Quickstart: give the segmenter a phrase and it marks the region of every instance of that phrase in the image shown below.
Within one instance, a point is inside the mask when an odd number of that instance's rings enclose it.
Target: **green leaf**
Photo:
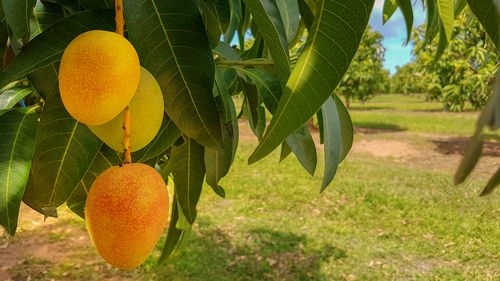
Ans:
[[[412,28],[413,24],[413,9],[411,4],[411,0],[397,0],[400,8],[404,17],[407,29],[407,38],[406,43],[410,42]]]
[[[471,10],[477,18],[486,31],[489,36],[497,47],[497,50],[500,50],[499,30],[498,23],[498,13],[495,7],[495,0],[467,0],[468,3]],[[498,2],[497,0],[497,5],[499,5]]]
[[[241,79],[241,82],[243,86],[243,91],[245,98],[243,105],[243,109],[245,114],[248,118],[249,123],[250,127],[259,140],[262,138],[265,128],[266,117],[265,116],[265,110],[261,103],[258,91],[256,86]]]
[[[6,19],[7,24],[12,32],[12,39],[16,41],[21,40],[27,40],[29,36],[30,28],[29,20],[31,15],[33,12],[33,7],[36,0],[2,0],[1,2]]]
[[[343,1],[335,0],[323,0],[319,2],[320,8],[303,50],[291,75],[277,109],[263,138],[249,159],[250,164],[257,161],[270,153],[275,148],[289,135],[304,124],[307,120],[317,112],[324,102],[331,94],[346,71],[359,45],[363,32],[366,27],[374,1],[370,0]]]
[[[314,175],[317,163],[317,156],[315,144],[313,139],[306,125],[304,125],[297,130],[286,138],[286,142],[290,148],[292,152],[296,155],[297,159],[302,166],[311,176]]]
[[[179,248],[185,235],[185,231],[177,228],[176,226],[179,219],[179,213],[181,211],[178,205],[177,194],[174,194],[173,201],[172,212],[168,229],[166,240],[160,257],[158,261],[158,265],[160,265],[167,261],[170,256],[176,252]]]
[[[32,198],[40,208],[55,208],[65,202],[87,172],[99,150],[103,143],[89,130],[87,126],[78,122],[70,117],[63,105],[60,96],[56,95],[46,101],[40,120],[32,165],[33,185],[28,186],[28,189],[33,187],[36,196]]]
[[[464,10],[467,5],[467,0],[457,0],[455,3],[454,13],[454,17],[456,17]]]
[[[292,42],[298,30],[300,18],[299,8],[297,0],[275,0],[280,13],[281,17],[285,30],[286,37],[288,44]]]
[[[232,139],[228,128],[222,125],[223,131],[224,150],[220,151],[207,148],[205,149],[204,160],[206,171],[206,180],[207,184],[211,186],[215,193],[225,199],[225,192],[222,186],[218,184],[221,179],[227,174],[231,166],[233,159]]]
[[[18,87],[13,87],[0,94],[0,110],[9,109],[13,107],[15,105],[21,100],[28,95],[32,93],[32,89],[28,88]]]
[[[79,3],[87,9],[114,9],[114,0],[78,0]]]
[[[28,181],[29,174],[34,147],[37,128],[38,118],[34,108],[19,108],[10,111],[0,117],[0,216],[0,225],[4,226],[7,231],[10,235],[14,235],[16,231],[20,204]]]
[[[125,14],[130,40],[138,52],[141,64],[153,74],[158,82],[163,92],[166,112],[175,124],[182,132],[202,145],[218,150],[222,145],[222,136],[216,103],[212,93],[215,67],[209,42],[198,8],[191,0],[185,1],[169,1],[148,0],[144,1],[124,1]]]
[[[282,143],[281,151],[280,154],[280,158],[279,162],[281,162],[288,157],[289,154],[290,156],[291,150],[291,149],[289,145],[288,145],[286,141]]]
[[[437,8],[446,37],[447,41],[449,41],[452,35],[453,30],[454,16],[454,0],[437,0]]]
[[[230,11],[229,1],[225,0],[197,0],[202,10],[202,17],[212,46],[216,46],[220,40],[221,35],[225,34],[226,31],[229,25],[231,12]]]
[[[437,33],[439,25],[439,17],[437,12],[435,0],[428,0],[426,1],[427,5],[427,23],[426,28],[425,39],[424,43],[427,44],[431,42],[432,42]]]
[[[172,172],[174,180],[176,192],[180,206],[190,224],[193,223],[197,215],[196,206],[200,197],[205,174],[204,155],[204,147],[189,138],[186,138],[185,143],[178,147],[176,146],[172,147],[172,159],[174,168]]]
[[[397,0],[385,0],[383,8],[383,23],[385,24],[392,16],[398,7]],[[435,0],[430,0],[433,1]]]
[[[83,218],[84,218],[84,208],[86,200],[87,195],[92,185],[95,180],[102,172],[111,167],[120,164],[122,161],[119,153],[105,145],[102,145],[85,175],[81,180],[78,185],[71,194],[66,202],[67,206],[76,214]]]
[[[446,37],[446,33],[443,25],[441,21],[439,24],[439,41],[436,53],[433,61],[434,63],[438,61],[443,54],[446,49],[447,45],[448,45],[448,41]]]
[[[342,138],[340,124],[341,124],[338,111],[337,106],[333,97],[329,97],[321,108],[322,112],[324,137],[324,151],[325,163],[323,180],[320,192],[323,192],[325,188],[329,185],[335,176],[340,161],[341,143]]]
[[[459,184],[463,182],[472,171],[476,165],[480,157],[483,146],[483,139],[481,134],[475,134],[469,141],[466,146],[463,159],[460,165],[455,174],[454,179],[454,184]]]
[[[288,52],[288,46],[285,28],[281,19],[280,12],[276,4],[275,0],[243,0],[252,15],[255,22],[258,27],[261,34],[274,62],[276,72],[282,86],[285,86],[290,75],[290,64]]]
[[[314,20],[314,13],[313,11],[306,1],[307,0],[298,0],[298,4],[301,18],[302,18],[307,29],[310,30],[312,27]]]
[[[484,196],[490,194],[499,184],[500,186],[500,167],[495,173],[489,180],[485,187],[481,193],[480,196]]]
[[[63,18],[63,12],[61,6],[55,4],[49,3],[45,3],[37,0],[34,8],[32,17],[30,19],[30,37],[31,39],[35,37],[44,31],[59,19]]]
[[[29,42],[6,69],[0,73],[0,88],[15,80],[19,79],[28,74],[43,67],[59,61],[67,45],[79,34],[89,30],[99,29],[104,30],[114,30],[114,17],[112,12],[105,10],[94,10],[73,14],[60,20]]]
[[[341,137],[340,154],[340,163],[344,160],[351,148],[353,143],[354,130],[351,118],[346,108],[338,96],[335,96],[335,101],[340,122]]]
[[[224,42],[228,44],[230,44],[231,43],[235,33],[243,20],[243,13],[241,0],[229,0],[230,7],[231,13],[229,26],[224,35]]]
[[[165,114],[159,131],[155,137],[147,146],[136,152],[132,153],[132,158],[134,162],[143,162],[151,159],[158,156],[165,151],[174,144],[177,139],[181,136],[181,132],[169,117]]]

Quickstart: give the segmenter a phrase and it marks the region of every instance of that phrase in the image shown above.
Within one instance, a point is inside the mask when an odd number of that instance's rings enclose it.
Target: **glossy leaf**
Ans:
[[[27,39],[29,35],[30,29],[29,19],[33,12],[33,7],[36,0],[2,0],[1,2],[6,19],[7,24],[12,32],[12,39],[16,41],[20,40]]]
[[[335,88],[346,71],[351,61],[354,56],[364,30],[365,30],[374,1],[370,0],[359,0],[346,2],[337,0],[323,0],[319,2],[320,8],[303,50],[285,88],[277,109],[263,138],[249,159],[249,163],[253,163],[267,155],[279,145],[289,135],[304,124],[308,119],[316,113]]]
[[[20,205],[28,180],[37,129],[38,118],[34,108],[19,108],[10,111],[0,117],[0,219],[0,223],[10,235],[14,235],[16,231]]]
[[[383,12],[383,23],[385,24],[392,16],[396,10],[398,6],[397,0],[386,0],[384,1]],[[431,0],[433,1],[435,0]]]
[[[285,32],[285,28],[281,19],[280,12],[276,4],[275,0],[243,0],[253,17],[256,24],[257,25],[266,45],[269,49],[275,65],[276,72],[282,86],[286,85],[286,83],[290,75],[290,63],[289,59],[287,37]]]
[[[166,240],[160,257],[157,263],[160,265],[167,261],[170,256],[175,253],[180,246],[185,234],[185,231],[177,228],[177,223],[179,219],[179,212],[181,211],[178,205],[179,205],[177,198],[177,194],[174,194],[173,201],[172,212],[168,229]]]
[[[333,97],[329,97],[321,109],[322,111],[324,138],[324,156],[325,160],[324,173],[322,184],[320,191],[321,193],[329,185],[335,176],[337,171],[337,168],[340,162],[340,157],[342,138],[340,124],[341,124],[337,107]]]
[[[300,16],[298,2],[297,0],[275,0],[276,3],[279,10],[284,27],[287,40],[288,44],[292,42],[297,32],[299,26]]]
[[[33,180],[33,185],[27,187],[34,188],[35,199],[40,208],[55,208],[64,203],[86,174],[101,146],[102,142],[90,131],[86,125],[82,124],[71,118],[65,109],[58,94],[47,100],[44,107],[40,120],[32,166]]]
[[[213,46],[216,46],[220,40],[221,36],[225,33],[229,25],[230,19],[230,12],[229,1],[225,0],[198,0],[199,5],[202,10],[202,16],[210,41]]]
[[[19,79],[27,74],[43,67],[59,61],[66,46],[79,34],[89,30],[99,29],[106,30],[114,30],[114,17],[112,12],[105,10],[94,10],[73,14],[60,20],[29,42],[6,69],[0,73],[0,88],[15,80]]]
[[[135,162],[143,162],[158,156],[165,151],[174,144],[177,139],[181,136],[181,132],[169,117],[165,114],[159,131],[155,137],[147,146],[136,152],[132,153],[132,160]]]
[[[411,37],[411,33],[413,25],[413,10],[411,2],[411,0],[397,0],[400,8],[404,17],[407,30],[407,38],[406,43],[408,43]]]
[[[198,7],[191,0],[185,1],[169,1],[147,0],[145,1],[125,1],[124,4],[126,21],[130,38],[139,54],[141,65],[148,69],[155,77],[163,91],[166,112],[178,128],[185,134],[205,146],[216,149],[222,146],[222,137],[216,102],[212,94],[214,79],[214,64],[211,49]]]
[[[495,7],[495,0],[467,0],[468,3],[471,10],[477,18],[486,31],[489,36],[492,40],[496,46],[499,51],[500,49],[500,42],[498,20],[498,13]],[[497,0],[497,5],[499,5],[498,2]]]
[[[200,197],[205,174],[204,155],[204,147],[189,138],[186,138],[185,143],[178,147],[176,146],[172,147],[173,172],[172,170],[175,186],[175,190],[178,197],[178,201],[183,212],[190,224],[194,223],[197,213],[196,206]]]
[[[341,137],[340,154],[340,163],[344,160],[347,155],[352,147],[354,134],[354,129],[352,123],[351,117],[346,108],[340,99],[336,96],[334,97],[340,122]]]
[[[449,41],[452,35],[453,30],[454,16],[454,0],[437,0],[437,8],[446,37],[447,41]]]
[[[290,148],[292,152],[296,155],[297,159],[302,166],[311,176],[314,175],[317,163],[317,157],[316,148],[312,137],[306,125],[304,125],[297,130],[286,138],[286,142]]]
[[[71,194],[66,202],[67,206],[76,214],[83,218],[84,218],[84,208],[86,200],[87,195],[93,183],[98,176],[104,171],[109,168],[113,166],[119,165],[122,161],[119,153],[105,145],[102,146],[93,160],[85,175],[81,180],[78,185]]]
[[[0,110],[9,109],[13,107],[15,105],[21,100],[28,95],[32,93],[32,90],[29,88],[18,87],[14,87],[12,88],[7,90],[0,94]]]
[[[499,184],[500,186],[500,167],[495,173],[489,180],[485,187],[481,193],[480,196],[484,196],[490,194]]]

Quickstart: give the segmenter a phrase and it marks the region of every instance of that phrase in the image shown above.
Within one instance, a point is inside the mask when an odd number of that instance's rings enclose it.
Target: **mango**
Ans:
[[[144,147],[151,142],[158,132],[162,123],[164,112],[164,105],[162,93],[159,85],[152,74],[141,66],[141,76],[138,88],[130,103],[131,122],[130,127],[130,136],[131,151],[134,152]],[[123,146],[122,142],[123,138],[123,111],[110,121],[104,124],[96,126],[88,126],[92,132],[110,147],[119,152],[123,151]]]
[[[138,55],[131,43],[123,37],[113,32],[98,30],[93,30],[81,34],[74,38],[66,48],[62,57],[59,70],[59,87],[61,98],[66,109],[73,118],[87,125],[98,125],[108,122],[119,114],[132,99],[139,83],[140,75],[140,67]]]
[[[154,248],[166,226],[169,212],[169,204],[167,187],[160,174],[153,168],[140,162],[110,167],[97,177],[92,185],[87,197],[84,211],[88,233],[98,252],[106,262],[118,268],[125,269],[132,269],[143,263]]]

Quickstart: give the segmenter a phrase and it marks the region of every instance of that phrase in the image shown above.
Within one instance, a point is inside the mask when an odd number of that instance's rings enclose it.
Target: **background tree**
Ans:
[[[413,61],[412,61],[402,66],[396,66],[396,72],[391,76],[390,81],[390,92],[392,93],[410,95],[408,94],[425,93],[427,88],[424,82],[423,77],[427,74],[420,72],[422,68]]]
[[[345,98],[347,108],[350,108],[350,99],[357,99],[363,102],[372,97],[377,92],[386,92],[389,88],[389,74],[387,70],[383,68],[385,49],[382,45],[383,37],[381,33],[374,31],[368,26],[362,38],[357,52],[346,73],[337,87],[335,93]]]

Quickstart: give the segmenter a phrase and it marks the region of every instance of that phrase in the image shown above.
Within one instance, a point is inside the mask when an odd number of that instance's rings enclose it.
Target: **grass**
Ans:
[[[350,112],[355,127],[395,130],[404,130],[413,132],[439,134],[449,134],[463,136],[471,136],[474,132],[479,112],[464,112],[460,113],[450,112],[443,112],[441,103],[425,101],[425,96],[408,96],[387,94],[389,95],[380,95],[369,101],[363,104],[359,103],[353,103]],[[494,133],[486,130],[489,138],[500,139],[500,133]]]

